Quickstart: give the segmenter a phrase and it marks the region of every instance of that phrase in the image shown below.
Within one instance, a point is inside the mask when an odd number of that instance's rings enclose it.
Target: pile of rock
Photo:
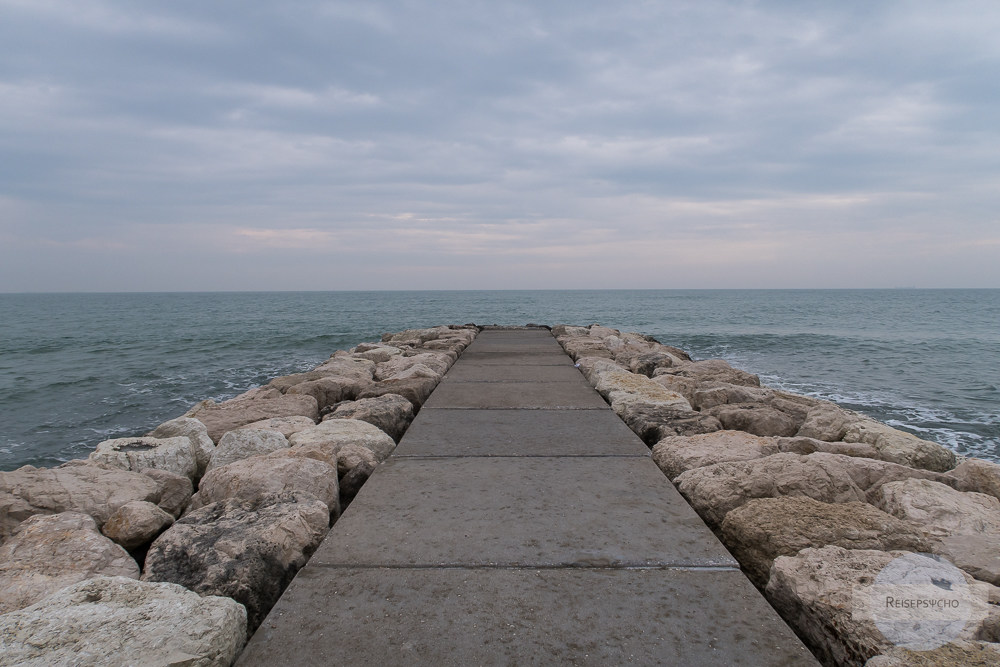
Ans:
[[[972,458],[959,463],[952,451],[825,401],[762,387],[758,377],[718,360],[693,361],[686,353],[645,336],[596,326],[582,327],[560,325],[551,330],[590,382],[632,430],[651,446],[654,460],[738,560],[745,572],[823,662],[832,665],[909,665],[1000,664],[1000,498],[1000,465]],[[895,646],[882,635],[871,618],[856,617],[854,592],[871,583],[891,560],[911,552],[933,553],[962,569],[967,584],[990,604],[962,630],[959,640],[931,651],[916,652]]]
[[[337,353],[311,371],[283,377],[224,402],[205,401],[143,436],[101,442],[87,460],[73,461],[51,469],[24,468],[0,474],[0,664],[230,664],[286,587],[378,464],[388,457],[426,398],[479,330],[471,325],[408,330]]]

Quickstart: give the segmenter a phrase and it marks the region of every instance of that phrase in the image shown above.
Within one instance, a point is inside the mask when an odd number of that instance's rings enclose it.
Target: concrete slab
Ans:
[[[442,380],[446,381],[479,382],[532,382],[536,381],[551,382],[572,382],[590,386],[577,368],[569,365],[544,366],[538,367],[531,365],[511,365],[483,364],[465,359],[462,363],[453,365]]]
[[[562,350],[550,351],[537,351],[533,350],[515,351],[508,350],[488,351],[474,350],[471,345],[460,357],[459,362],[474,362],[484,365],[493,364],[512,365],[510,364],[548,366],[554,365],[573,366],[574,361]]]
[[[431,456],[650,456],[649,448],[612,412],[600,410],[458,410],[424,408],[420,412],[393,453],[394,457]]]
[[[309,562],[321,565],[380,566],[505,566],[536,567],[715,566],[738,567],[734,559],[649,458],[392,458],[377,469]]]
[[[704,666],[818,666],[813,657],[739,571],[657,570],[347,569],[332,571],[309,564],[301,571],[251,641],[237,663],[241,667],[280,665],[493,665],[621,664]]]
[[[490,408],[579,409],[607,409],[608,405],[595,390],[586,383],[550,382],[517,382],[499,383],[454,382],[439,384],[423,406],[431,408],[469,408],[486,409]]]

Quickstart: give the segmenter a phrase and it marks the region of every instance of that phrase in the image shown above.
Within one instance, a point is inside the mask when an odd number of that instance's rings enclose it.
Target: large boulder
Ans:
[[[0,615],[21,609],[66,586],[98,576],[120,576],[139,579],[139,567],[135,560],[120,546],[98,532],[97,525],[89,515],[74,512],[65,512],[52,515],[36,515],[19,524],[11,536],[0,548]]]
[[[196,419],[204,423],[213,442],[218,443],[226,432],[261,420],[276,417],[301,416],[310,417],[314,422],[319,420],[319,407],[315,398],[310,395],[284,395],[278,389],[271,389],[249,392],[243,396],[219,403],[209,400],[201,402],[188,411],[184,416]]]
[[[769,405],[750,403],[722,404],[702,411],[716,417],[725,429],[742,431],[761,436],[781,436],[788,437],[796,435],[802,422],[791,415]]]
[[[367,422],[377,427],[390,436],[397,444],[414,418],[413,405],[404,397],[391,393],[375,398],[368,398],[340,404],[329,414],[324,417],[324,421],[332,419],[355,419]]]
[[[147,434],[148,437],[162,439],[176,437],[186,437],[190,439],[195,456],[197,465],[196,479],[202,476],[210,460],[215,447],[214,443],[208,433],[207,427],[199,420],[187,417],[180,417],[163,423]]]
[[[662,439],[652,449],[653,460],[669,479],[673,480],[685,471],[727,461],[751,460],[778,453],[779,449],[773,438],[760,437],[743,431],[721,430],[688,436],[673,436]]]
[[[986,494],[958,491],[942,483],[925,479],[908,479],[883,484],[872,500],[877,506],[890,514],[918,525],[929,535],[936,537],[964,534],[993,535],[996,545],[1000,546],[1000,499]]]
[[[315,421],[307,417],[301,416],[294,416],[290,417],[279,417],[262,420],[245,425],[243,428],[252,429],[268,429],[277,431],[283,435],[286,439],[291,437],[295,433],[315,425]]]
[[[347,386],[352,383],[356,389],[362,387],[371,382],[376,364],[370,360],[359,358],[346,352],[338,351],[325,362],[317,366],[314,370],[275,378],[268,384],[268,388],[276,389],[283,393],[287,392],[294,386],[328,377],[342,378]]]
[[[232,664],[246,641],[246,612],[242,605],[228,598],[200,596],[177,585],[146,583],[123,577],[100,577],[66,587],[25,609],[0,616],[0,666],[37,667],[64,665],[103,667],[107,665],[183,665],[193,667],[212,667]]]
[[[723,360],[719,359],[710,359],[679,364],[670,367],[657,369],[657,374],[667,374],[690,378],[702,383],[722,383],[754,387],[760,387],[759,377],[753,374],[735,368]]]
[[[293,435],[289,442],[293,448],[311,445],[319,447],[338,455],[342,448],[349,445],[361,447],[371,452],[378,462],[384,461],[392,452],[396,446],[394,440],[373,424],[356,419],[331,419]]]
[[[174,522],[174,517],[157,506],[144,501],[134,501],[124,505],[115,512],[104,525],[101,530],[103,534],[124,548],[131,551],[147,545]]]
[[[844,409],[830,402],[820,402],[809,410],[803,423],[799,430],[798,435],[831,442],[842,440],[850,425],[862,419],[861,415]]]
[[[871,419],[865,418],[849,425],[842,439],[846,442],[861,442],[870,444],[878,450],[880,459],[913,467],[940,472],[951,470],[956,466],[956,458],[954,452],[939,444],[923,440],[909,433],[903,432]]]
[[[722,425],[715,417],[692,410],[676,409],[636,402],[626,404],[618,414],[628,427],[647,444],[651,446],[665,438],[673,436],[686,436],[713,432],[722,429]]]
[[[754,499],[728,513],[721,525],[722,540],[752,581],[759,587],[766,586],[772,563],[778,556],[793,555],[806,548],[833,545],[849,549],[929,551],[929,542],[920,536],[918,527],[889,515],[866,503],[852,502],[837,504],[819,502],[809,497],[787,497]]]
[[[399,347],[386,344],[379,343],[377,344],[362,344],[353,349],[353,356],[364,359],[377,363],[376,364],[388,361],[394,357],[403,354],[403,350]]]
[[[337,466],[310,457],[286,456],[291,450],[283,449],[268,455],[256,456],[236,461],[210,471],[203,478],[198,492],[192,499],[188,511],[194,511],[208,504],[228,499],[256,501],[265,496],[294,491],[308,492],[325,503],[333,516],[339,516],[339,498]]]
[[[5,539],[18,523],[36,514],[52,514],[70,511],[83,513],[93,517],[99,527],[103,525],[113,513],[128,502],[142,500],[161,505],[167,511],[180,511],[175,505],[186,500],[175,486],[185,483],[190,490],[191,480],[167,472],[150,470],[140,473],[107,467],[87,461],[72,461],[55,468],[43,469],[26,466],[12,472],[0,472],[0,541]]]
[[[867,661],[863,667],[994,667],[1000,664],[1000,644],[980,641],[958,640],[937,648],[925,651],[910,650],[902,647],[895,647]]]
[[[822,502],[866,502],[869,494],[885,483],[910,478],[941,478],[941,475],[887,462],[819,452],[807,455],[780,453],[753,460],[723,462],[686,471],[673,480],[678,488],[706,522],[713,526],[719,525],[727,513],[754,498],[790,496],[806,496]]]
[[[615,366],[606,366],[602,368],[597,366],[590,377],[595,389],[619,412],[629,403],[637,403],[677,410],[691,410],[691,406],[683,396],[667,389],[644,375],[633,373]]]
[[[159,485],[160,491],[159,500],[156,505],[174,517],[180,516],[190,500],[193,493],[193,483],[189,478],[164,470],[149,468],[142,471],[142,474],[152,479]]]
[[[820,548],[807,548],[792,556],[780,556],[774,561],[766,591],[769,601],[824,664],[849,665],[862,664],[870,658],[892,649],[894,644],[881,633],[871,610],[864,606],[864,597],[882,570],[898,557],[907,556],[907,552],[888,552],[827,546]],[[986,609],[977,609],[957,639],[981,639],[983,634],[992,632]],[[967,577],[963,584],[970,593],[969,604],[992,595],[993,587]]]
[[[92,461],[126,470],[139,471],[149,468],[166,470],[195,480],[198,476],[198,465],[196,453],[191,439],[183,435],[162,439],[150,437],[120,438],[102,441],[88,457]]]
[[[250,632],[255,630],[287,585],[317,547],[328,530],[329,514],[326,504],[305,492],[293,492],[261,498],[255,501],[226,500],[210,504],[182,517],[152,544],[146,558],[142,581],[165,581],[179,584],[201,595],[225,595],[246,606]]]
[[[289,442],[280,432],[270,429],[240,428],[226,433],[220,441],[206,470],[206,475],[213,470],[233,462],[255,456],[266,454],[289,447]]]
[[[733,404],[766,403],[774,399],[775,394],[773,390],[761,387],[736,385],[724,383],[705,385],[695,391],[691,403],[696,410],[705,410],[722,405]]]
[[[962,491],[978,492],[1000,498],[1000,464],[974,458],[969,458],[949,472],[949,476],[956,480],[955,488]]]
[[[454,360],[451,356],[443,352],[421,352],[410,356],[396,356],[387,361],[377,364],[374,377],[378,381],[388,379],[416,365],[422,365],[430,369],[440,376],[447,372]]]
[[[412,403],[415,410],[420,408],[440,381],[443,374],[423,364],[416,364],[374,383],[355,397],[359,399],[378,397],[387,394],[397,394],[404,397]]]

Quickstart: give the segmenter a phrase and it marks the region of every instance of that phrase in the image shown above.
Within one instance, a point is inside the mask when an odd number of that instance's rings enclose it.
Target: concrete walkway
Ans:
[[[737,563],[653,463],[648,450],[589,385],[547,330],[484,330],[436,388],[389,460],[374,474],[258,630],[241,657],[238,665],[538,665],[543,664],[816,665],[811,655],[739,570]]]

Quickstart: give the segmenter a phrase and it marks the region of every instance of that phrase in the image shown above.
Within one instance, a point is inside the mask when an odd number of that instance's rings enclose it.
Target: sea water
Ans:
[[[49,466],[88,455],[100,440],[141,434],[206,398],[224,400],[277,376],[309,369],[337,350],[378,339],[383,332],[445,324],[598,324],[652,335],[662,342],[687,350],[695,359],[720,358],[759,375],[766,385],[835,401],[970,456],[1000,460],[1000,290],[693,290],[185,293],[69,294],[0,294],[0,471],[27,465]]]

